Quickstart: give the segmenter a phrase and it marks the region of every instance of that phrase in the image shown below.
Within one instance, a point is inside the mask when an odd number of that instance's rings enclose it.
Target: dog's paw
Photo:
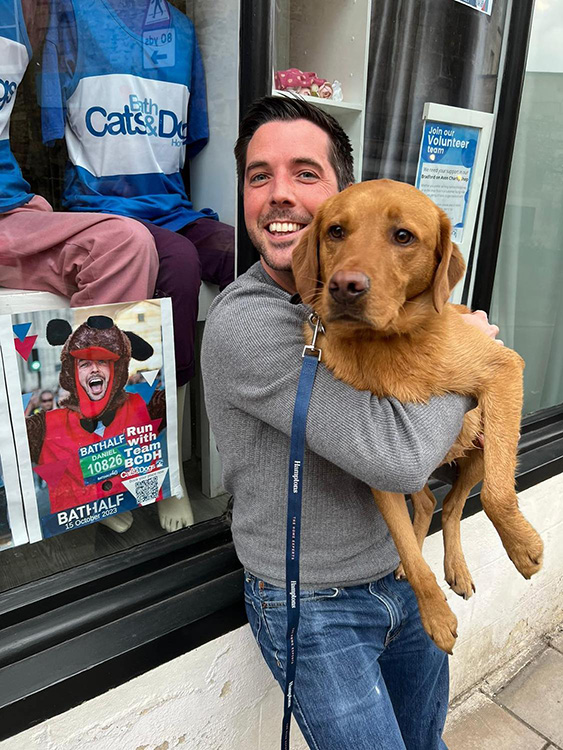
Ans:
[[[440,649],[451,655],[454,647],[457,636],[457,619],[447,603],[447,601],[440,596],[419,604],[419,608],[422,622],[424,628],[430,637]]]
[[[396,580],[401,580],[406,581],[407,577],[402,563],[400,563],[394,573],[394,576]]]
[[[519,572],[527,579],[536,573],[541,569],[543,560],[543,543],[539,535],[532,526],[526,523],[527,525],[526,533],[520,535],[520,538],[513,538],[503,539],[504,546],[510,558]]]
[[[466,600],[470,598],[476,590],[470,573],[464,560],[457,559],[453,561],[446,558],[444,563],[445,579],[454,592]]]

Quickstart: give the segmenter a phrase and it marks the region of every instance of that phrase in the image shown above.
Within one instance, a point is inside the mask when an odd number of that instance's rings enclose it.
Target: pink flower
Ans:
[[[311,96],[312,94],[311,89],[308,87],[300,87],[296,90],[300,95],[307,96]]]
[[[332,98],[333,93],[333,89],[331,84],[327,80],[319,87],[317,95],[321,98],[328,99]]]

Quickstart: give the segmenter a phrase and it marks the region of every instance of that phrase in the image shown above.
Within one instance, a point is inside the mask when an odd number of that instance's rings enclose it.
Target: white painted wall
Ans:
[[[53,719],[0,743],[0,750],[170,750],[278,750],[283,695],[262,661],[249,629],[245,626]],[[456,696],[518,654],[528,645],[563,621],[563,474],[520,494],[522,510],[542,535],[545,543],[545,568],[529,582],[521,578],[505,555],[495,531],[482,512],[462,522],[463,547],[478,590],[467,603],[448,590],[448,598],[459,619],[459,637],[452,662],[452,697]],[[425,544],[425,556],[441,579],[441,536],[436,534]],[[306,745],[296,727],[293,731],[292,750],[306,750]]]
[[[493,526],[482,512],[464,520],[462,524],[462,545],[476,588],[476,594],[466,602],[444,585],[449,603],[458,618],[458,639],[451,664],[451,697],[455,698],[486,675],[494,671],[533,642],[563,622],[563,473],[519,494],[520,506],[524,514],[541,535],[544,542],[544,566],[529,582],[522,578],[508,558]],[[443,548],[441,534],[436,534],[428,539],[424,547],[424,556],[439,579],[443,579],[442,564]]]

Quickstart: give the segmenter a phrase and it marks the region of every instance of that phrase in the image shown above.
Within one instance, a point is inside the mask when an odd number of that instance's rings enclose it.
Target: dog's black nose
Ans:
[[[331,278],[329,282],[329,291],[334,300],[343,304],[349,304],[354,302],[367,292],[370,287],[370,283],[369,279],[364,273],[355,271],[345,271],[341,270],[336,272]]]

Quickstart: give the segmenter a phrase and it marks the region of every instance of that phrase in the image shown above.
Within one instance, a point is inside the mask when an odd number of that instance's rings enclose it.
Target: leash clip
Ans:
[[[316,346],[316,341],[319,333],[325,333],[325,329],[318,315],[313,311],[308,318],[308,322],[313,331],[313,336],[311,344],[304,346],[302,357],[309,356],[316,356],[320,363],[322,355],[322,350]]]

